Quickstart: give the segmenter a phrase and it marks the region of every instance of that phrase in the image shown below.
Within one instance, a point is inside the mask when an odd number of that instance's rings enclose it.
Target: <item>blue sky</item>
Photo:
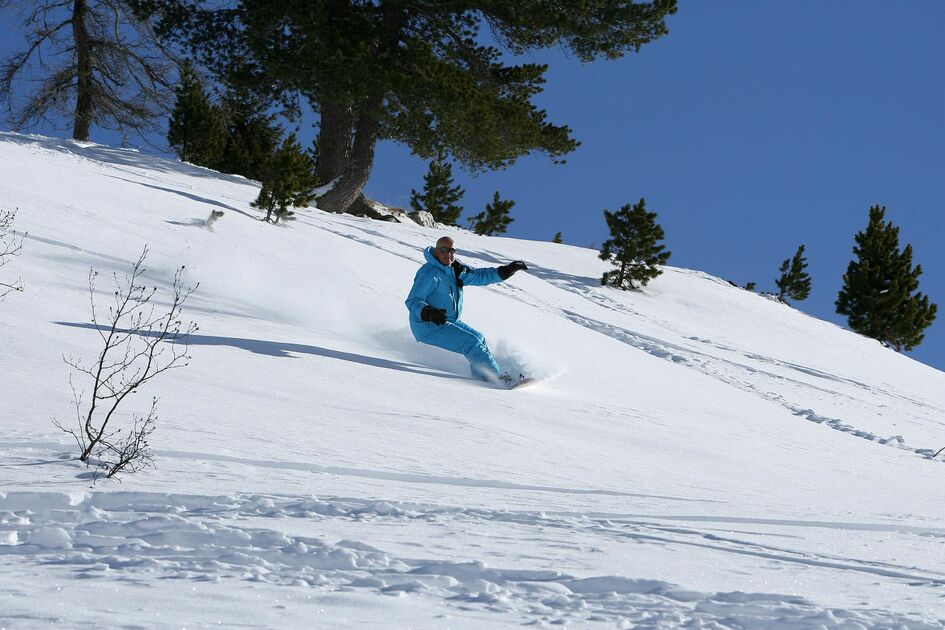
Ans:
[[[944,310],[912,357],[945,370],[945,253],[940,246],[945,229],[945,1],[848,0],[779,2],[772,0],[681,0],[678,14],[669,19],[670,34],[619,61],[584,65],[556,50],[526,58],[551,64],[545,91],[537,100],[554,122],[571,126],[582,145],[560,166],[541,156],[526,157],[508,170],[472,176],[456,168],[457,181],[465,187],[467,216],[480,212],[496,190],[516,201],[508,236],[549,241],[559,230],[568,244],[597,247],[608,237],[602,211],[645,198],[665,229],[672,265],[698,269],[741,284],[756,280],[759,290],[774,290],[780,262],[805,243],[813,285],[811,297],[795,306],[815,316],[843,324],[845,319],[834,313],[834,302],[852,252],[854,234],[866,226],[871,204],[886,205],[888,218],[901,227],[901,244],[912,243],[916,262],[922,265],[921,289]],[[367,195],[389,205],[408,206],[411,188],[420,188],[427,165],[400,145],[381,144]],[[0,52],[15,46],[15,34],[0,29]],[[312,136],[308,120],[299,129],[304,140]],[[93,131],[93,139],[107,143],[115,139]]]

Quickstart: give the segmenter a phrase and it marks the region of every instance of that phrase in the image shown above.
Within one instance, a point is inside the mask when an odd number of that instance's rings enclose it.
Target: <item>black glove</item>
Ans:
[[[440,309],[427,305],[422,310],[420,316],[422,321],[427,322],[431,322],[437,325],[443,325],[447,322],[447,318],[445,309]]]
[[[498,272],[501,279],[506,280],[519,270],[527,270],[528,268],[526,264],[522,261],[514,261],[506,265],[498,267]]]

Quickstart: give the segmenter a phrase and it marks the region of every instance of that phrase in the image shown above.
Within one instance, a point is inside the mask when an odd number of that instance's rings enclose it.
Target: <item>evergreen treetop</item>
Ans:
[[[226,120],[223,111],[212,102],[192,62],[188,59],[182,66],[180,84],[175,88],[176,102],[169,119],[167,141],[182,161],[212,168],[217,166],[227,142]]]
[[[612,237],[603,243],[600,254],[602,260],[610,261],[617,269],[604,273],[601,283],[625,290],[637,288],[635,281],[643,286],[663,272],[657,266],[665,264],[671,255],[660,242],[665,238],[664,230],[656,221],[657,213],[646,211],[644,198],[634,205],[626,204],[619,211],[613,212],[604,210],[605,217]]]
[[[477,234],[490,236],[496,234],[506,233],[508,226],[515,220],[510,217],[510,210],[516,203],[511,200],[504,200],[500,198],[500,193],[496,190],[492,202],[487,205],[484,211],[470,218],[471,229]]]
[[[265,110],[265,103],[244,92],[231,92],[224,95],[220,107],[225,117],[227,124],[225,147],[217,163],[210,167],[225,173],[233,173],[261,182],[266,178],[265,166],[279,148],[284,132],[282,127],[274,123],[275,116]]]
[[[787,297],[801,302],[809,296],[811,288],[811,278],[806,271],[807,263],[804,254],[805,246],[801,244],[792,259],[785,259],[779,269],[781,276],[775,281],[779,290],[778,298],[783,300]]]
[[[430,162],[428,171],[424,177],[424,185],[422,193],[412,190],[410,205],[414,211],[425,211],[430,212],[436,222],[448,225],[456,225],[464,209],[458,203],[462,198],[465,192],[460,185],[453,185],[452,165],[448,162],[445,153],[441,152],[436,159]]]
[[[837,312],[848,316],[848,323],[854,331],[876,339],[898,351],[910,350],[921,343],[925,329],[936,319],[937,305],[930,302],[928,297],[917,291],[922,270],[920,265],[912,266],[912,247],[908,244],[900,253],[899,244],[899,228],[885,221],[886,207],[875,205],[870,208],[870,219],[867,228],[855,235],[854,259],[849,264],[836,302]]]
[[[176,87],[177,101],[169,122],[168,141],[182,160],[226,173],[238,174],[261,182],[265,177],[264,168],[279,148],[284,130],[273,122],[275,117],[265,109],[265,103],[246,92],[229,91],[223,95],[218,105],[211,99],[192,63],[188,62],[183,66],[180,86]]]
[[[294,220],[294,213],[288,208],[308,206],[312,199],[312,190],[315,184],[314,167],[310,157],[297,141],[295,133],[291,133],[283,142],[281,146],[264,165],[262,187],[256,200],[250,205],[267,211],[265,220],[274,222]]]

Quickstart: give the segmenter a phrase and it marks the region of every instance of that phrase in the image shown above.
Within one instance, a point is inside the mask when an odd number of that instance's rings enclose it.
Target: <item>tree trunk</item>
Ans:
[[[379,116],[382,99],[379,95],[374,95],[366,101],[358,117],[355,139],[343,171],[331,189],[324,195],[318,198],[316,202],[320,210],[336,213],[345,213],[361,194],[370,176],[373,165],[375,146],[379,131]]]
[[[73,33],[77,60],[77,92],[73,139],[84,141],[89,140],[94,108],[92,97],[92,66],[91,47],[88,29],[88,11],[87,0],[74,0],[72,22]]]
[[[344,174],[346,165],[352,149],[353,115],[350,105],[339,101],[326,101],[320,104],[320,121],[317,148],[316,174],[320,186],[327,184]]]
[[[336,184],[325,194],[315,201],[320,209],[336,213],[345,213],[362,194],[372,170],[376,144],[380,131],[380,122],[384,97],[383,87],[375,87],[359,106],[353,143],[341,174],[330,179],[318,174],[323,185],[334,179]],[[397,50],[405,17],[403,8],[398,0],[381,1],[383,36],[377,46],[377,55],[389,55]],[[329,121],[330,129],[341,129],[337,125],[343,124],[344,112],[334,112],[340,118],[337,123]],[[339,145],[333,144],[330,150],[337,151]],[[350,139],[350,121],[346,128]],[[322,149],[320,132],[319,154]],[[378,77],[377,82],[384,84]]]

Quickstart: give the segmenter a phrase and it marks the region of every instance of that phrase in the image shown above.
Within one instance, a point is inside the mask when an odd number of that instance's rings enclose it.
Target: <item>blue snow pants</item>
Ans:
[[[454,352],[462,353],[470,363],[472,375],[477,378],[490,381],[496,379],[500,373],[500,369],[487,345],[485,338],[481,333],[461,321],[457,320],[437,327],[435,333],[419,341]]]

